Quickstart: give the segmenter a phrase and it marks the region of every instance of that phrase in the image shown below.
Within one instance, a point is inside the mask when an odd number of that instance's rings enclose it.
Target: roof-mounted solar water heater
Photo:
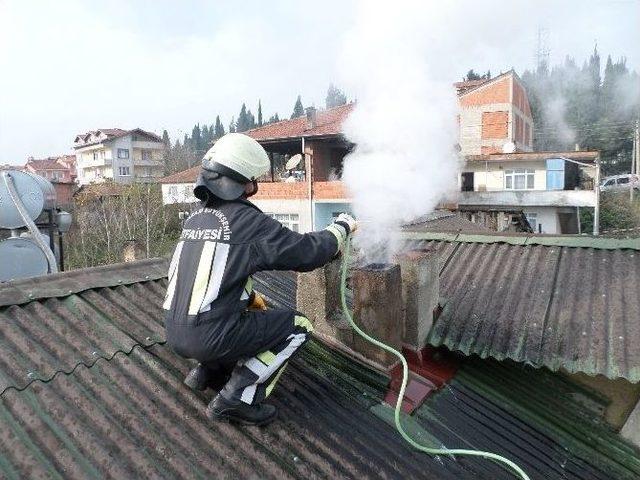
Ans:
[[[43,177],[31,173],[13,170],[0,171],[0,230],[9,231],[9,236],[0,242],[0,282],[58,272],[58,261],[56,253],[61,260],[60,249],[55,247],[54,236],[66,232],[70,225],[70,215],[66,212],[61,212],[56,209],[56,194],[53,185]],[[46,236],[40,229],[47,231]]]

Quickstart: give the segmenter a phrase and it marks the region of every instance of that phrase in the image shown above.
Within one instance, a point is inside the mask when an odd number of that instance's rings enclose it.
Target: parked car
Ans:
[[[620,175],[612,176],[604,178],[601,182],[600,187],[602,191],[612,191],[627,190],[631,187],[637,190],[640,190],[640,176],[633,174],[622,174]]]

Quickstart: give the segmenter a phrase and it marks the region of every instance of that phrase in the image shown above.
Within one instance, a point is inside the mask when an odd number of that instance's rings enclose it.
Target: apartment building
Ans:
[[[56,192],[56,199],[58,206],[68,207],[72,202],[72,197],[77,188],[76,180],[77,176],[75,155],[63,155],[40,159],[36,159],[29,157],[26,164],[24,165],[23,170],[43,177],[51,182]]]
[[[74,146],[77,161],[78,183],[82,185],[93,183],[100,183],[110,179],[116,183],[126,184],[136,182],[155,182],[163,176],[163,169],[162,158],[165,146],[160,137],[153,133],[138,128],[131,130],[113,128],[95,130],[76,136]]]
[[[512,70],[493,78],[455,83],[458,98],[459,110],[458,121],[460,154],[465,155],[473,155],[499,153],[530,152],[533,148],[533,120],[525,88],[517,74]]]

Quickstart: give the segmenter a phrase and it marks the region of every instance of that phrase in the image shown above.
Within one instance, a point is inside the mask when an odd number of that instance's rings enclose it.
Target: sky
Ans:
[[[335,82],[351,99],[358,97],[357,82],[344,74],[344,52],[352,38],[348,35],[364,9],[389,9],[389,2],[347,0],[243,2],[62,0],[58,1],[0,0],[0,164],[24,164],[29,155],[38,158],[71,152],[75,134],[99,128],[143,128],[160,134],[166,128],[172,139],[183,136],[197,122],[211,124],[219,113],[226,127],[243,102],[255,113],[260,98],[265,119],[277,111],[282,119],[290,115],[297,95],[301,94],[304,106],[323,107],[328,83]],[[495,16],[495,29],[474,31],[476,15],[465,15],[465,8],[454,8],[438,14],[452,22],[462,22],[466,33],[451,56],[450,81],[459,81],[470,68],[497,74],[513,67],[519,73],[533,66],[539,28],[543,29],[552,64],[570,54],[581,64],[597,44],[602,55],[626,56],[628,66],[640,72],[640,0],[582,1],[523,0],[518,2],[485,0],[487,7],[484,15]],[[432,1],[434,11],[444,8],[441,1]],[[446,20],[436,35],[447,35]],[[437,33],[425,30],[425,39]]]

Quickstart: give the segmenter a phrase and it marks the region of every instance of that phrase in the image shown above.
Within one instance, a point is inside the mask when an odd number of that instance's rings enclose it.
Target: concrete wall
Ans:
[[[315,230],[323,229],[333,221],[333,213],[352,213],[352,207],[350,203],[344,202],[324,202],[322,203],[315,203]]]
[[[257,199],[252,196],[249,200],[265,213],[280,214],[297,214],[299,223],[299,232],[304,233],[312,230],[311,219],[311,213],[309,203],[307,199]]]
[[[505,190],[505,170],[522,169],[529,169],[534,170],[534,190],[546,190],[546,161],[530,161],[528,162],[469,162],[464,166],[463,171],[468,172],[474,172],[474,191],[498,191]]]
[[[624,379],[611,380],[601,375],[593,377],[583,374],[572,374],[567,376],[572,380],[585,386],[606,398],[610,403],[603,413],[604,418],[615,430],[620,430],[630,417],[640,398],[640,384],[633,384]],[[640,443],[640,422],[636,434],[636,438]]]

